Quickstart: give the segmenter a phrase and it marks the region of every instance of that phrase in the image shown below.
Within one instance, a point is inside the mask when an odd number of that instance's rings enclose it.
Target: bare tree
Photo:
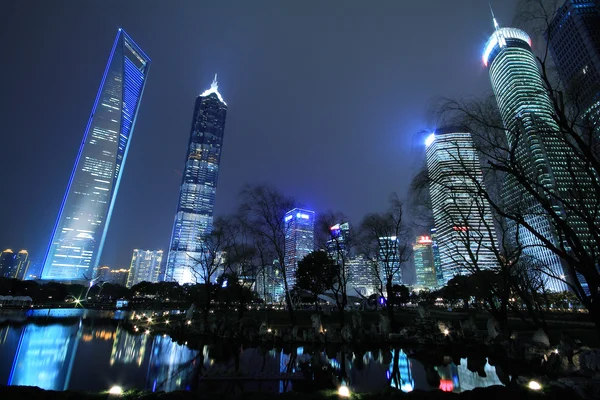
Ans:
[[[262,253],[263,260],[266,256],[277,261],[276,265],[281,273],[284,285],[285,298],[290,317],[291,324],[295,325],[295,316],[287,278],[288,269],[292,267],[286,264],[286,225],[284,219],[286,212],[294,208],[295,204],[293,199],[284,195],[274,188],[267,185],[258,185],[256,186],[246,186],[241,193],[242,203],[240,210],[240,215],[249,230],[255,237],[257,242],[263,244]]]
[[[390,205],[388,211],[381,213],[376,213],[365,215],[360,228],[361,240],[361,251],[371,263],[372,269],[377,285],[377,289],[380,295],[386,298],[385,307],[393,330],[397,330],[398,326],[394,313],[395,298],[393,289],[394,283],[401,279],[403,265],[410,259],[411,249],[409,242],[409,233],[404,218],[403,205],[394,192],[390,197]]]

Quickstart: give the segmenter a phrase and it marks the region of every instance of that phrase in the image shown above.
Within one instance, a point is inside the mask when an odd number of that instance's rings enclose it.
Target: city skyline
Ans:
[[[471,1],[464,4],[470,15],[454,14],[457,20],[444,22],[442,17],[452,13],[453,8],[443,4],[432,11],[425,5],[409,4],[412,13],[443,22],[431,28],[445,32],[448,26],[457,24],[466,27],[454,33],[454,49],[462,54],[452,72],[462,84],[450,84],[444,77],[435,75],[433,66],[416,75],[434,42],[429,39],[410,49],[396,49],[394,42],[413,29],[409,23],[403,29],[395,18],[383,21],[390,38],[372,37],[377,47],[359,46],[365,58],[381,58],[380,67],[370,71],[373,63],[343,64],[345,53],[341,50],[322,59],[322,72],[299,65],[310,72],[297,82],[286,79],[286,87],[276,90],[287,66],[306,61],[288,53],[269,58],[279,41],[287,38],[300,47],[306,39],[317,52],[323,47],[315,40],[331,30],[317,14],[307,14],[317,24],[314,38],[297,38],[284,28],[283,38],[265,37],[249,46],[260,52],[274,66],[263,72],[251,64],[251,69],[235,71],[236,57],[244,55],[242,28],[222,37],[216,44],[198,43],[211,59],[193,57],[191,63],[177,53],[165,53],[169,43],[185,42],[167,30],[160,39],[135,15],[133,6],[123,6],[123,19],[115,24],[127,29],[153,58],[160,57],[162,66],[152,74],[136,130],[149,132],[136,135],[114,215],[101,264],[121,268],[127,266],[132,248],[163,248],[167,247],[173,207],[181,177],[178,173],[184,148],[189,103],[215,71],[222,75],[224,96],[234,108],[228,122],[227,153],[223,159],[216,215],[222,215],[235,207],[236,194],[244,183],[259,179],[272,181],[313,209],[339,208],[348,214],[351,221],[357,221],[364,213],[385,208],[387,193],[394,191],[405,193],[410,177],[397,179],[398,171],[413,167],[405,160],[422,157],[413,134],[429,124],[425,117],[404,118],[397,110],[413,115],[424,114],[431,96],[483,92],[487,90],[484,70],[475,55],[484,44],[487,25],[487,5]],[[73,166],[72,154],[81,138],[81,119],[68,123],[52,113],[44,113],[50,127],[59,127],[65,146],[59,153],[51,144],[36,136],[26,120],[16,131],[25,133],[12,139],[15,146],[31,148],[27,155],[53,167],[39,172],[41,181],[54,183],[51,188],[45,188],[47,204],[41,207],[39,197],[24,189],[18,202],[32,210],[15,223],[10,216],[7,224],[13,229],[0,235],[4,247],[28,248],[33,259],[41,259],[53,221],[41,209],[57,209],[65,189],[61,180]],[[73,20],[86,16],[76,35],[87,43],[90,60],[73,78],[77,87],[60,87],[65,94],[53,100],[60,107],[73,109],[73,116],[89,115],[90,99],[86,104],[86,93],[97,90],[97,64],[105,64],[106,35],[116,26],[91,17],[94,13],[80,10],[64,10],[74,14]],[[303,151],[291,151],[290,139],[297,136],[304,130],[308,141],[320,136],[319,146],[303,146],[314,159],[327,160],[319,154],[337,152],[355,154],[361,140],[339,141],[341,137],[360,139],[361,132],[370,131],[378,137],[377,144],[364,160],[377,168],[380,179],[368,180],[369,169],[347,165],[349,178],[331,179],[319,161],[307,166],[308,171],[300,171]],[[47,27],[39,42],[27,39],[31,49],[51,61],[46,69],[57,77],[48,84],[64,86],[67,80],[57,67],[55,56],[36,46],[54,49],[59,35],[74,51],[63,62],[80,54],[74,38],[63,35],[60,27]],[[273,29],[273,24],[297,23],[288,7],[282,6],[272,12],[283,15],[281,19],[255,15],[237,20],[245,27],[260,20]],[[331,108],[324,115],[314,101],[335,104],[333,100],[348,91],[363,93],[360,100]],[[219,19],[231,17],[222,7],[214,10],[215,23],[196,28],[185,17],[180,21],[183,31],[190,35],[190,29],[216,29]],[[355,25],[354,19],[364,15],[364,9],[356,4],[349,6],[340,26],[344,32]],[[8,183],[28,177],[27,169],[9,155],[1,160],[22,172],[5,176]],[[9,96],[21,104],[21,95],[10,81],[19,81],[19,74],[32,73],[26,69],[15,71],[5,86]],[[18,5],[7,10],[23,28],[34,33],[39,21],[21,19]],[[389,3],[388,12],[372,9],[364,17],[370,22],[385,14],[402,16],[397,5]],[[296,111],[319,130],[307,130],[300,124],[288,126],[282,122],[296,120]],[[356,38],[333,35],[338,46],[355,48]],[[382,193],[379,197],[353,191],[354,179],[366,182],[365,192]],[[514,15],[514,3],[497,5],[497,14]],[[140,222],[150,214],[155,222],[151,233]],[[170,71],[180,71],[176,80],[166,90],[165,79],[173,80]],[[287,165],[285,177],[281,179],[276,166]],[[370,117],[359,119],[351,116],[359,109]],[[3,206],[13,210],[12,199],[3,199]],[[7,103],[3,111],[15,114],[13,104]],[[404,59],[405,51],[416,52],[414,58]],[[42,148],[25,144],[30,140],[37,140]],[[343,66],[347,72],[336,77],[336,69]],[[313,97],[315,87],[320,88],[320,98]],[[432,81],[421,87],[425,76]],[[12,21],[1,29],[11,30]],[[324,17],[335,11],[326,8]],[[412,88],[399,89],[410,82]],[[412,105],[408,108],[402,105],[405,100]],[[49,88],[49,93],[58,93],[57,89]],[[288,96],[282,102],[276,96]],[[279,149],[270,153],[267,148]]]

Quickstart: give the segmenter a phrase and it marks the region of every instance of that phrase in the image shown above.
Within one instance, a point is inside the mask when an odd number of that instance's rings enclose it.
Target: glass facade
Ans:
[[[586,224],[578,217],[577,212],[568,212],[563,206],[572,195],[583,190],[589,193],[590,206],[594,208],[595,192],[588,170],[578,161],[570,145],[565,141],[554,118],[554,109],[539,71],[538,65],[530,46],[531,41],[525,32],[512,28],[498,28],[487,43],[483,61],[488,65],[492,85],[506,131],[509,146],[514,153],[515,166],[524,172],[528,179],[548,193],[554,193],[564,203],[553,206],[557,216],[561,216],[584,242],[589,235]],[[562,241],[555,229],[549,215],[535,199],[522,186],[513,175],[508,175],[503,189],[504,201],[508,211],[513,214],[521,214],[534,231],[558,245]],[[519,237],[519,242],[524,248],[524,252],[535,264],[543,266],[550,275],[564,278],[565,274],[561,259],[528,229],[509,220],[509,234],[511,238]],[[544,275],[546,289],[557,291],[567,290],[567,285],[559,279]],[[568,243],[564,243],[568,251]]]
[[[150,60],[123,30],[119,30],[110,55],[75,164],[51,239],[42,270],[42,279],[66,281],[91,279],[98,264],[109,224],[130,143],[148,72]]]
[[[438,286],[437,281],[436,270],[434,261],[433,242],[430,236],[417,236],[416,242],[413,246],[413,253],[416,275],[416,284],[418,288],[432,290]]]
[[[159,278],[163,255],[163,250],[157,250],[155,251],[134,249],[127,280],[126,287],[131,288],[132,286],[144,281],[153,283],[158,282]]]
[[[388,275],[392,274],[392,285],[402,285],[402,277],[400,264],[399,245],[398,240],[396,236],[389,237],[382,237],[378,238],[378,257],[377,261],[379,265],[379,270],[380,278],[385,290]]]
[[[17,253],[13,252],[11,249],[7,249],[0,253],[0,277],[17,279],[22,280],[24,279],[28,270],[30,262],[27,250],[22,250]]]
[[[439,256],[442,279],[441,286],[445,284],[456,275],[470,274],[475,270],[492,268],[497,266],[496,258],[492,250],[496,235],[489,202],[479,194],[479,187],[483,186],[483,176],[479,158],[470,133],[449,128],[440,130],[428,137],[426,153],[428,171],[430,182],[430,192],[435,224],[435,242]]]
[[[314,231],[315,215],[314,211],[296,208],[287,212],[284,217],[285,229],[285,272],[289,290],[295,286],[296,278],[296,270],[299,262],[307,255],[314,251]]]
[[[216,75],[211,88],[197,97],[195,104],[189,143],[186,158],[177,211],[175,218],[167,262],[165,277],[165,281],[175,281],[181,284],[188,283],[197,283],[193,270],[198,260],[203,258],[203,240],[212,232],[213,215],[227,109],[227,105],[218,91]]]

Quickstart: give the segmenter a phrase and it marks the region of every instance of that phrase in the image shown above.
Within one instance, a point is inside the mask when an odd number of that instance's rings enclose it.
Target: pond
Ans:
[[[0,384],[32,386],[55,390],[67,390],[104,391],[115,385],[128,389],[136,388],[157,391],[189,390],[194,386],[206,391],[226,391],[230,393],[251,390],[279,392],[305,388],[307,381],[323,380],[332,385],[331,377],[339,374],[344,362],[348,384],[354,392],[369,392],[381,390],[388,386],[395,369],[400,378],[393,381],[393,385],[404,391],[437,389],[428,383],[426,369],[422,363],[408,356],[402,349],[346,352],[342,359],[342,354],[317,348],[299,347],[290,349],[240,348],[211,345],[202,346],[200,351],[173,342],[168,336],[154,336],[142,333],[132,334],[116,321],[96,321],[88,319],[71,322],[37,324],[30,322],[9,323],[5,321],[0,327]],[[483,374],[469,371],[466,359],[461,359],[459,364],[452,363],[434,368],[439,375],[439,388],[446,391],[459,392],[475,388],[501,384],[494,367],[486,363]],[[280,374],[286,374],[286,380],[282,382]]]

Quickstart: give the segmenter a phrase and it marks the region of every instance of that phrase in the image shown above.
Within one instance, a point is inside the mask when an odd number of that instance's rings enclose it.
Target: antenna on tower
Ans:
[[[211,84],[211,89],[217,89],[218,87],[217,74],[216,72],[212,83]]]
[[[499,24],[498,24],[494,14],[493,9],[491,3],[491,1],[488,2],[490,8],[491,14],[493,19],[494,27],[497,31],[499,28]]]

